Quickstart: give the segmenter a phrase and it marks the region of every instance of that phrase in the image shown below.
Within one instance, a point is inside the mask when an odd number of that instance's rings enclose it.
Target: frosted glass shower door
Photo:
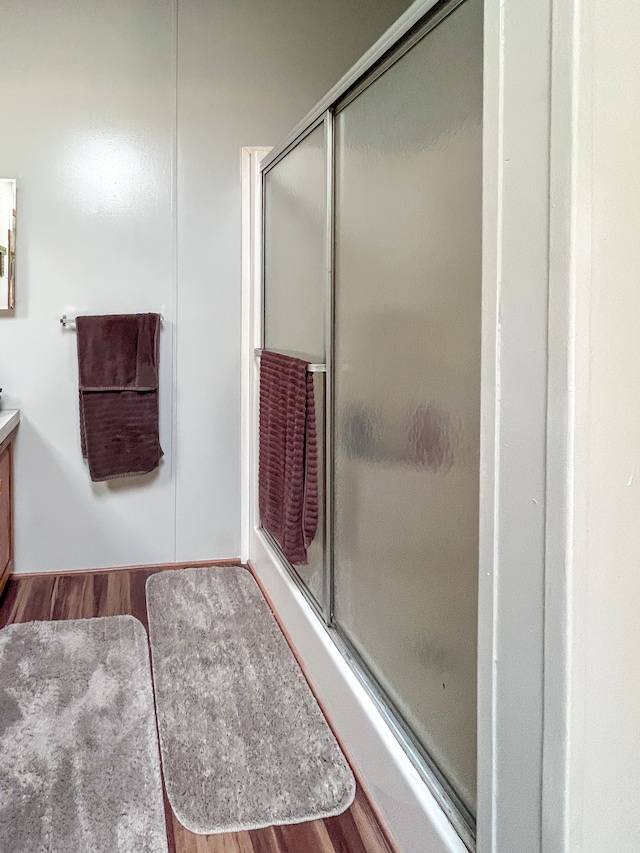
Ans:
[[[264,347],[315,363],[325,363],[325,323],[327,286],[326,263],[326,211],[327,205],[325,131],[322,123],[264,174]],[[322,602],[324,578],[324,484],[321,475],[319,481],[319,513],[317,534],[308,551],[308,564],[295,566],[296,571],[318,603]],[[314,373],[315,402],[320,472],[324,465],[324,373]]]
[[[335,295],[333,516],[334,620],[338,629],[374,677],[451,793],[473,816],[476,802],[476,665],[480,389],[481,268],[482,2],[466,0],[335,116]]]

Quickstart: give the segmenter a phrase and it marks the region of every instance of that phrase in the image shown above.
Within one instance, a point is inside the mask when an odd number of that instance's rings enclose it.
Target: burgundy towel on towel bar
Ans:
[[[292,564],[307,565],[307,549],[315,536],[318,520],[318,469],[313,377],[307,370],[306,361],[263,350],[260,363],[259,487],[259,507],[262,524],[280,545],[284,554]]]
[[[76,321],[79,376],[80,422],[82,453],[88,462],[91,479],[97,482],[111,479],[145,474],[156,468],[163,454],[159,441],[158,380],[160,315],[151,313],[130,315],[79,316]]]

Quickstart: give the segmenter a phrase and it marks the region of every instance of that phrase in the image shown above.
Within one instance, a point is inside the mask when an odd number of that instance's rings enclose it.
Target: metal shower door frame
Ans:
[[[412,6],[413,14],[388,32],[382,43],[378,43],[293,131],[282,143],[271,151],[260,164],[262,195],[260,274],[262,301],[261,347],[265,347],[265,268],[266,178],[269,172],[319,126],[324,126],[326,195],[325,248],[325,379],[323,412],[325,441],[323,474],[324,520],[323,595],[318,603],[301,576],[286,558],[275,539],[261,526],[261,531],[316,614],[416,769],[455,828],[468,850],[475,850],[476,821],[432,758],[416,737],[395,703],[378,682],[362,656],[335,620],[335,590],[333,548],[334,509],[333,492],[334,429],[334,359],[335,316],[334,305],[335,279],[335,117],[459,6],[466,0],[425,0]]]

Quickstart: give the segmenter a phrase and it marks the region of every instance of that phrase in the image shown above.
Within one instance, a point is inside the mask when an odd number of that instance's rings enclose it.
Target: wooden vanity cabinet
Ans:
[[[0,594],[13,570],[13,511],[12,490],[13,460],[13,441],[14,435],[12,432],[0,445]]]

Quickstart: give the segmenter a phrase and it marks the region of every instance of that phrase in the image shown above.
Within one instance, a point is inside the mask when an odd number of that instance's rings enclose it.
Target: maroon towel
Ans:
[[[159,441],[158,390],[159,337],[160,319],[158,314],[79,316],[76,321],[79,374],[80,422],[82,453],[88,461],[91,480],[97,482],[115,478],[145,474],[157,467],[163,454]]]
[[[318,469],[313,377],[307,370],[307,362],[263,350],[260,366],[259,506],[262,524],[277,541],[286,557],[292,564],[307,565],[307,549],[315,536],[318,520]]]

